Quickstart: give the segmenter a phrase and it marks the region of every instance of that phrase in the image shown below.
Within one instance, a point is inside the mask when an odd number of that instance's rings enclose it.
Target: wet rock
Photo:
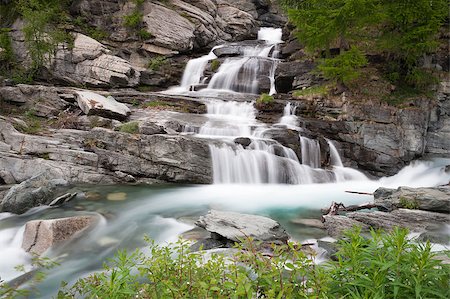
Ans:
[[[382,206],[390,211],[399,208],[408,208],[445,213],[450,213],[450,187],[444,186],[446,187],[424,188],[419,188],[399,187],[398,189],[378,188],[374,193],[375,204]]]
[[[25,212],[29,209],[41,205],[48,204],[64,190],[68,186],[68,182],[62,178],[61,173],[54,171],[50,172],[45,172],[35,176],[15,186],[13,186],[5,196],[0,207],[0,211],[5,212],[13,212],[11,213],[21,214]]]
[[[330,216],[328,215],[323,215],[324,221],[325,230],[326,228],[328,235],[334,238],[338,238],[342,237],[344,232],[351,229],[355,226],[361,226],[364,230],[368,230],[369,226],[363,223],[345,216],[337,215]]]
[[[36,220],[27,222],[25,228],[22,247],[25,251],[40,255],[53,246],[63,242],[72,238],[77,234],[85,230],[90,226],[94,224],[98,219],[93,216],[79,216],[75,217],[71,217],[48,220]]]
[[[442,213],[438,213],[419,210],[399,209],[391,212],[390,213],[377,211],[371,212],[352,212],[347,214],[347,217],[352,220],[360,222],[377,229],[391,230],[396,227],[408,228],[412,232],[424,232],[428,226],[439,226],[450,222],[450,215]]]
[[[77,91],[77,102],[80,108],[85,114],[90,115],[96,115],[122,120],[126,119],[131,112],[129,108],[124,104],[117,102],[114,98],[110,97],[105,97],[101,95],[88,91]]]
[[[249,237],[257,241],[285,243],[289,237],[285,230],[281,227],[279,223],[269,218],[261,216],[213,210],[210,210],[207,215],[201,216],[195,224],[200,227],[204,228],[210,232],[232,241],[239,242]]]
[[[237,137],[239,138],[235,138],[234,141],[236,144],[240,144],[241,145],[245,148],[249,146],[251,143],[252,142],[250,138],[242,137]]]

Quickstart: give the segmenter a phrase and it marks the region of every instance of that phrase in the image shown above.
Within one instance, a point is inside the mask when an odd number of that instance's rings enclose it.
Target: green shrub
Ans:
[[[149,32],[146,30],[142,28],[138,30],[137,35],[141,40],[147,40],[153,37],[153,35]]]
[[[124,20],[123,22],[124,26],[125,26],[131,29],[138,29],[142,21],[142,17],[143,17],[142,13],[138,11],[133,11],[131,14],[127,15],[124,16]]]
[[[407,230],[395,229],[392,233],[371,232],[371,238],[361,237],[361,228],[356,228],[346,233],[346,237],[338,242],[337,260],[318,265],[298,246],[292,244],[272,246],[273,253],[269,256],[258,251],[259,244],[249,239],[238,245],[236,253],[228,257],[218,254],[212,254],[209,259],[205,259],[202,252],[190,252],[188,243],[181,240],[169,246],[160,246],[150,241],[150,257],[137,250],[129,255],[124,251],[119,252],[114,259],[110,260],[103,271],[79,280],[70,288],[61,289],[58,298],[210,298],[449,298],[448,282],[450,271],[450,266],[434,258],[430,244],[417,244],[407,239]]]
[[[354,80],[358,78],[359,74],[358,69],[366,65],[367,61],[364,54],[358,49],[356,47],[352,47],[351,49],[333,58],[329,58],[322,60],[318,67],[325,77],[332,80],[346,84],[346,85],[350,83]]]
[[[150,60],[147,67],[148,67],[148,69],[155,71],[159,71],[163,65],[165,65],[167,62],[167,58],[163,56],[158,56],[151,59]]]
[[[266,93],[262,93],[258,99],[257,98],[256,104],[261,105],[261,104],[265,105],[268,104],[272,104],[274,100],[273,96],[270,95]]]
[[[130,122],[123,124],[119,127],[119,131],[121,132],[135,134],[139,132],[139,126],[138,122],[132,121],[134,122]]]

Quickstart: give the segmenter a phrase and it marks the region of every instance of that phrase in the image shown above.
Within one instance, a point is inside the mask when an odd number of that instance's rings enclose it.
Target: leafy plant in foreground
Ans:
[[[314,256],[308,255],[299,246],[292,243],[285,245],[272,245],[267,255],[262,253],[265,245],[248,239],[227,254],[196,252],[190,252],[188,242],[181,240],[169,246],[163,246],[150,242],[150,257],[138,251],[128,255],[124,251],[120,252],[105,266],[105,270],[80,280],[72,288],[59,290],[58,298],[76,298],[80,297],[95,298],[283,298],[448,298],[449,294],[448,286],[450,267],[435,259],[429,243],[417,244],[407,239],[407,230],[396,229],[388,234],[377,231],[371,231],[371,238],[362,237],[360,228],[355,228],[347,233],[345,238],[338,243],[337,260],[318,265],[314,262]]]

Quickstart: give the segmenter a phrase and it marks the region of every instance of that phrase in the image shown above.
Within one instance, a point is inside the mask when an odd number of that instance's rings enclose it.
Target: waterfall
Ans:
[[[269,94],[276,94],[275,81],[275,73],[278,63],[278,55],[279,51],[278,44],[283,42],[281,41],[282,33],[281,29],[267,28],[261,28],[258,35],[260,42],[255,45],[255,43],[245,44],[241,46],[237,46],[234,44],[226,44],[215,47],[206,55],[189,61],[186,66],[180,86],[166,91],[169,93],[173,92],[177,93],[191,91],[195,85],[198,89],[207,86],[206,90],[217,90],[256,94],[260,92],[261,86],[261,80],[267,80],[270,85],[268,89]],[[221,59],[221,65],[211,78],[207,78],[204,73],[209,62],[215,59]],[[221,55],[220,52],[216,55],[216,50],[225,47],[236,48],[232,55],[239,53],[239,57],[226,57],[227,49]]]
[[[183,75],[181,83],[181,87],[189,89],[191,85],[199,84],[200,82],[208,62],[211,60],[215,59],[218,57],[214,54],[214,50],[219,48],[222,46],[217,46],[212,49],[207,55],[194,59],[190,60],[187,64]]]
[[[335,148],[330,142],[332,169],[321,169],[321,152],[318,140],[299,135],[304,130],[298,126],[298,118],[296,114],[296,105],[288,102],[278,123],[272,126],[259,122],[256,117],[257,113],[253,101],[242,102],[221,100],[214,98],[201,98],[207,107],[206,122],[199,127],[186,125],[183,131],[187,134],[193,134],[199,138],[214,139],[210,146],[213,168],[214,183],[226,184],[233,183],[258,184],[301,184],[324,183],[352,179],[364,179],[358,171],[344,168]],[[214,52],[217,47],[207,55],[191,60],[187,65],[181,85],[186,91],[192,84],[207,83],[208,90],[230,91],[244,93],[258,93],[263,79],[270,84],[270,94],[276,93],[275,84],[275,72],[278,62],[278,45],[281,41],[282,30],[272,28],[261,28],[258,35],[259,42],[225,45],[220,47],[231,47]],[[274,137],[278,129],[284,131],[286,127],[299,137],[296,150],[284,145],[283,136],[279,139]],[[222,63],[209,82],[205,82],[204,73],[208,62],[213,59],[221,59]],[[238,55],[239,56],[222,58],[223,55]]]
[[[329,146],[330,152],[330,164],[333,166],[342,167],[344,166],[341,159],[338,151],[331,140],[326,139]]]
[[[278,123],[286,125],[289,127],[297,127],[298,117],[295,115],[297,107],[298,106],[292,105],[289,101],[284,108],[283,113],[283,115]]]
[[[320,168],[320,163],[321,159],[320,154],[320,146],[318,141],[316,140],[310,139],[306,137],[300,136],[301,148],[301,153],[302,163],[303,165],[307,165],[313,168]]]

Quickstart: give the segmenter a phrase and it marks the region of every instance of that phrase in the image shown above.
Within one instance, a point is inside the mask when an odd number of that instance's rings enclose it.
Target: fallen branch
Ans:
[[[351,205],[347,207],[342,203],[337,203],[333,201],[329,208],[327,209],[322,209],[323,217],[322,215],[322,222],[326,222],[323,216],[330,216],[338,215],[340,211],[351,212],[366,209],[378,208],[379,206],[373,203],[366,203],[358,205]]]
[[[344,192],[349,193],[363,195],[373,195],[373,193],[364,192],[354,191],[346,191]]]

